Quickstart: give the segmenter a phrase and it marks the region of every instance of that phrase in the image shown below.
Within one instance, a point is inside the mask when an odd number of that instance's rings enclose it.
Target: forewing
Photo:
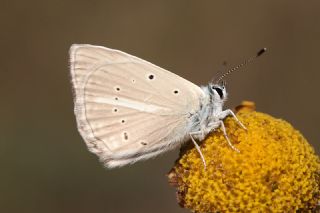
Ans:
[[[143,156],[151,156],[152,154],[175,144],[185,136],[189,113],[199,109],[199,100],[203,94],[202,90],[196,85],[172,73],[143,60],[120,51],[91,45],[73,45],[70,51],[72,80],[75,96],[75,113],[79,131],[86,142],[90,150],[98,155],[108,165],[108,161],[143,158]]]

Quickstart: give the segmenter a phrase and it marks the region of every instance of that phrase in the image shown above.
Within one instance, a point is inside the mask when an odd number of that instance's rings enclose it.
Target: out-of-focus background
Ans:
[[[256,102],[258,110],[287,120],[300,130],[319,153],[320,87],[319,53],[320,45],[320,2],[316,0],[304,1],[278,1],[274,0],[246,1],[195,1],[187,0],[165,1],[118,1],[114,0],[68,1],[59,0],[35,1],[2,0],[0,10],[0,68],[1,72],[0,85],[0,169],[0,211],[6,213],[20,212],[29,213],[41,212],[56,213],[75,212],[80,213],[131,212],[189,212],[180,208],[176,202],[174,189],[168,185],[166,176],[178,155],[178,150],[161,156],[155,159],[119,169],[109,170],[104,169],[95,156],[87,151],[85,144],[77,131],[74,115],[68,64],[68,49],[72,43],[85,43],[96,44],[118,49],[140,57],[169,70],[197,84],[206,84],[218,70],[224,69],[224,61],[230,68],[265,46],[270,51],[253,63],[228,77],[228,86],[229,98],[227,106],[232,108],[244,100],[251,100]]]

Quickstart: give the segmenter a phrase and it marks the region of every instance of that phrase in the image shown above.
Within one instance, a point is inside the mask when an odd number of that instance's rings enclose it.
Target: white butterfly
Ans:
[[[96,154],[107,168],[120,167],[153,157],[179,146],[185,141],[191,138],[205,165],[205,159],[195,139],[203,140],[208,133],[217,128],[221,128],[229,145],[235,150],[237,150],[231,143],[226,134],[223,119],[229,115],[233,116],[243,128],[245,128],[230,109],[223,110],[223,104],[227,97],[227,93],[224,84],[210,83],[206,86],[200,87],[168,71],[139,58],[120,51],[103,47],[83,44],[73,44],[70,49],[71,73],[74,94],[75,114],[79,131],[86,143],[90,151]]]

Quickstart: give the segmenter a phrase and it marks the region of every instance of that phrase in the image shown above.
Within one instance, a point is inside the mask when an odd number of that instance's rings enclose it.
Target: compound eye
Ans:
[[[221,100],[222,98],[223,100],[223,92],[220,88],[216,87],[212,88],[215,90],[216,90],[216,91],[219,95]]]

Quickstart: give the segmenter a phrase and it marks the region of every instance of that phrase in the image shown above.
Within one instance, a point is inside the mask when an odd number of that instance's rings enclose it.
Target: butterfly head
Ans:
[[[219,84],[209,83],[208,88],[209,93],[211,97],[214,101],[222,101],[226,100],[227,96],[226,88],[225,86],[225,82],[223,82]]]

